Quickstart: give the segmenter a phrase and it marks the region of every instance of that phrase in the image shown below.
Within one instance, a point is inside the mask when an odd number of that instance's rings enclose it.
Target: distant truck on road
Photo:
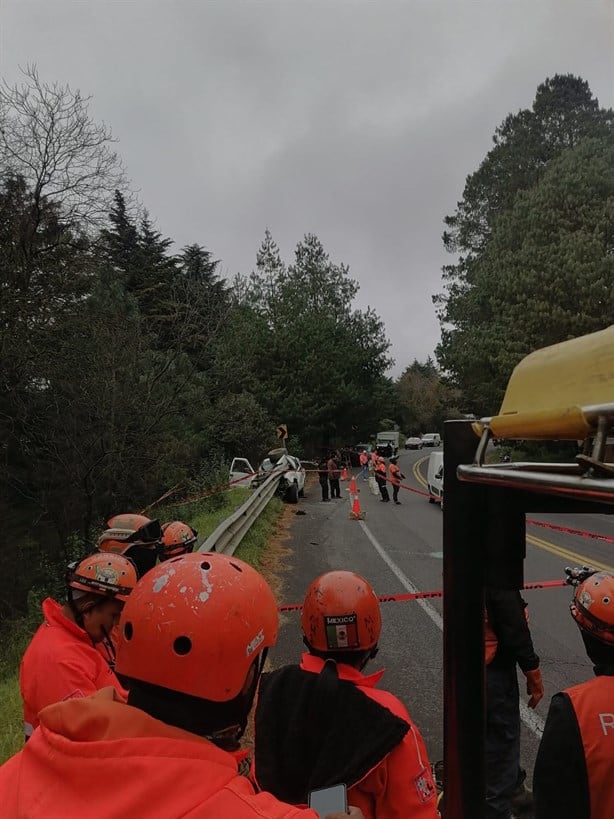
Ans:
[[[404,444],[404,437],[402,433],[398,431],[383,431],[377,433],[376,440],[376,448],[378,455],[382,455],[384,457],[390,457],[398,455],[402,440]]]

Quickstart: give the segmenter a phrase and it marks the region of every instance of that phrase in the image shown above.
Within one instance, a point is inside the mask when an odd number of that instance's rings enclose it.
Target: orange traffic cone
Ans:
[[[350,515],[350,519],[356,520],[363,519],[364,516],[361,510],[360,503],[357,495],[355,494]]]
[[[355,478],[353,475],[350,482],[349,490],[350,494],[355,495],[357,494],[357,490]]]
[[[344,467],[342,472],[341,479],[343,481],[347,481],[348,479],[348,472],[346,467]]]

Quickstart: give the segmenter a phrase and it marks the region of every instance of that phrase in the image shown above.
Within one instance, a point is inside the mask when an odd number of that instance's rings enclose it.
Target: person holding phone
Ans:
[[[53,703],[39,712],[40,723],[23,749],[0,767],[0,801],[3,819],[60,819],[81,815],[91,819],[117,819],[129,816],[151,819],[178,819],[189,815],[195,819],[318,819],[315,810],[290,806],[269,793],[256,793],[248,778],[238,772],[247,754],[239,748],[267,651],[277,641],[278,615],[274,595],[262,576],[249,565],[233,557],[214,553],[195,553],[172,558],[151,569],[133,588],[122,613],[117,654],[117,672],[130,680],[128,703],[120,702],[109,687],[92,696]],[[324,819],[366,819],[359,809],[329,811]]]
[[[366,675],[363,671],[369,660],[376,655],[381,631],[381,617],[379,603],[373,589],[363,577],[351,571],[331,571],[320,576],[309,586],[303,604],[301,622],[307,653],[303,654],[299,665],[290,665],[263,675],[259,687],[255,717],[255,744],[252,776],[258,787],[292,804],[307,804],[310,792],[346,783],[348,802],[360,808],[367,819],[434,819],[438,818],[436,789],[423,739],[403,704],[391,693],[376,687],[384,671]]]

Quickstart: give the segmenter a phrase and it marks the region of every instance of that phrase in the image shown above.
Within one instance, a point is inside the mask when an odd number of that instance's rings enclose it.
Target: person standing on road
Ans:
[[[0,768],[0,801],[3,819],[33,819],[147,817],[210,819],[318,819],[315,811],[284,804],[269,793],[256,793],[247,776],[238,773],[246,755],[239,747],[268,650],[276,642],[278,629],[276,602],[269,585],[253,567],[233,557],[212,552],[181,555],[150,570],[133,589],[123,612],[117,662],[118,672],[130,679],[128,704],[118,701],[108,687],[93,696],[51,704],[40,713],[40,725],[25,747]],[[349,816],[364,819],[362,811],[352,807]],[[347,813],[334,813],[325,819],[347,819]]]
[[[327,458],[323,455],[318,465],[318,476],[321,489],[322,501],[329,501],[329,480],[328,463]]]
[[[364,450],[360,452],[359,458],[359,462],[361,467],[361,476],[364,482],[368,480],[368,463],[369,459],[367,454]]]
[[[369,478],[368,484],[371,492],[374,496],[378,496],[380,494],[377,481],[376,480],[376,462],[374,462],[372,458],[369,458],[368,466]]]
[[[375,468],[375,476],[380,492],[382,502],[389,502],[390,499],[387,487],[387,472],[386,463],[383,456],[379,456]]]
[[[538,657],[535,652],[529,628],[526,604],[517,588],[502,588],[495,584],[487,586],[485,591],[486,619],[485,633],[486,691],[486,819],[510,819],[532,805],[531,792],[523,785],[527,774],[520,766],[520,702],[516,666],[519,665],[527,680],[528,707],[534,709],[542,698],[544,691]]]
[[[402,480],[406,477],[401,471],[397,463],[398,459],[397,455],[390,458],[389,471],[389,477],[393,490],[393,500],[395,504],[400,505],[401,502],[398,499],[401,478]]]
[[[614,574],[606,571],[587,574],[577,587],[570,607],[572,616],[579,628],[588,655],[594,665],[595,678],[555,694],[552,698],[536,760],[533,783],[535,819],[559,819],[566,816],[575,819],[611,819],[614,814]]]
[[[340,478],[341,472],[338,463],[334,454],[331,454],[327,463],[331,499],[341,498],[340,489]]]
[[[351,571],[330,571],[311,582],[304,600],[301,618],[303,638],[309,652],[303,654],[299,665],[289,665],[262,676],[256,707],[253,775],[257,784],[283,800],[296,804],[306,803],[308,791],[338,782],[346,782],[348,789],[348,801],[361,809],[367,819],[437,819],[436,789],[422,736],[402,703],[391,693],[376,687],[384,672],[365,675],[362,670],[377,653],[381,627],[380,606],[373,589],[363,577]]]

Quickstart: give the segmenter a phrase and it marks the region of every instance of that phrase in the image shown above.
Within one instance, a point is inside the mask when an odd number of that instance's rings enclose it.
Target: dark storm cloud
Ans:
[[[440,241],[444,215],[453,211],[468,173],[475,169],[491,145],[491,134],[506,114],[531,104],[538,83],[558,71],[583,75],[604,106],[614,103],[614,5],[608,0],[519,0],[368,2],[329,0],[325,2],[159,2],[134,0],[130,3],[2,0],[1,67],[4,76],[14,81],[18,64],[37,62],[43,78],[63,81],[94,95],[92,113],[112,126],[129,173],[161,230],[181,244],[198,240],[222,258],[227,275],[251,270],[266,225],[270,227],[288,262],[304,232],[316,232],[334,261],[348,263],[361,288],[358,306],[371,305],[384,319],[399,373],[414,357],[424,359],[435,348],[439,333],[430,296],[441,289],[440,268],[447,260]]]

